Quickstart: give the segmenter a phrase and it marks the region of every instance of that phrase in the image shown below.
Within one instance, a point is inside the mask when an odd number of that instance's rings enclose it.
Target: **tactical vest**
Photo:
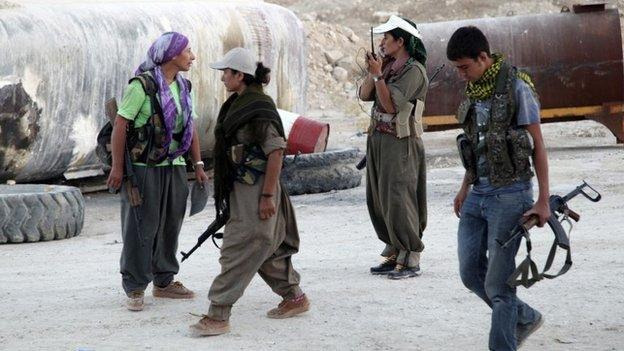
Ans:
[[[168,149],[163,148],[166,137],[166,130],[164,126],[163,111],[157,98],[158,86],[150,72],[144,72],[130,79],[129,83],[137,79],[140,82],[151,103],[151,115],[145,125],[135,129],[133,123],[128,124],[127,142],[129,147],[132,162],[139,163],[144,163],[148,165],[155,165],[165,160],[168,155]],[[181,132],[173,134],[172,139],[181,144],[184,133],[184,128]],[[190,93],[191,87],[191,82],[185,79]]]
[[[429,81],[425,66],[414,59],[409,59],[404,68],[398,74],[391,77],[387,80],[387,85],[403,78],[408,69],[418,69],[424,80],[424,84],[416,90],[413,96],[409,97],[409,105],[402,107],[410,110],[402,110],[396,111],[394,123],[401,123],[399,115],[405,115],[407,121],[406,126],[407,132],[403,133],[399,132],[400,126],[396,126],[398,138],[402,138],[399,134],[406,134],[406,136],[415,136],[419,137],[423,134],[422,113],[424,109],[424,103],[429,85]],[[376,117],[378,115],[377,102],[371,107],[371,117],[369,126],[367,130],[368,135],[372,135],[377,125],[378,121]]]
[[[458,144],[462,161],[466,170],[468,182],[472,185],[477,179],[477,164],[479,156],[484,154],[487,161],[487,175],[491,184],[497,187],[508,185],[520,181],[530,180],[533,175],[531,168],[530,159],[532,152],[531,138],[526,128],[518,128],[516,124],[516,102],[514,98],[514,87],[517,77],[517,69],[503,63],[496,82],[495,91],[491,99],[491,108],[488,123],[480,128],[477,124],[477,120],[472,101],[468,98],[462,101],[458,109],[457,118],[465,133],[458,137]],[[485,135],[485,147],[479,147],[479,132]]]

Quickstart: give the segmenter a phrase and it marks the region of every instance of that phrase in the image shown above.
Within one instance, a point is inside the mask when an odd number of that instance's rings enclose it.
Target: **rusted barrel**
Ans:
[[[330,127],[328,123],[322,123],[288,111],[279,110],[280,115],[287,137],[287,146],[285,152],[287,155],[304,154],[322,152],[326,150]]]
[[[424,121],[428,131],[456,128],[455,114],[465,83],[460,81],[454,69],[445,56],[447,42],[455,30],[461,26],[472,25],[479,27],[489,39],[492,52],[502,52],[513,64],[529,73],[533,79],[540,97],[542,123],[587,119],[594,119],[606,125],[620,142],[624,142],[624,81],[621,31],[619,12],[614,9],[605,9],[604,5],[574,6],[573,11],[565,13],[478,19],[424,24],[419,26],[424,36],[426,48],[430,54],[427,66],[430,76],[442,63],[447,65],[432,84],[428,93]]]
[[[219,106],[228,96],[220,79],[221,72],[210,69],[209,65],[233,47],[242,46],[251,49],[271,70],[271,81],[266,90],[274,99],[278,107],[299,113],[305,113],[307,72],[305,36],[302,24],[292,12],[280,6],[261,2],[223,1],[174,1],[149,3],[125,2],[105,3],[71,1],[65,4],[29,3],[4,8],[0,3],[0,46],[2,53],[0,66],[0,182],[11,178],[20,181],[35,181],[80,172],[79,176],[88,176],[90,171],[103,167],[94,153],[97,133],[106,121],[103,104],[110,96],[119,98],[137,66],[143,61],[149,45],[163,32],[174,30],[187,34],[197,58],[188,76],[192,80],[197,116],[196,124],[200,137],[203,157],[210,157],[214,142],[214,127]]]

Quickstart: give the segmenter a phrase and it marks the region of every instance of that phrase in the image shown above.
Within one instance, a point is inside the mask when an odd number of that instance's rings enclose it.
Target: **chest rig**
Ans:
[[[517,110],[516,102],[514,98],[514,87],[517,77],[517,71],[515,67],[510,67],[507,63],[503,63],[497,77],[495,90],[491,99],[491,109],[486,123],[478,124],[473,100],[467,98],[462,101],[458,109],[457,118],[465,132],[457,137],[458,147],[463,164],[466,170],[469,183],[474,183],[481,176],[487,177],[492,185],[498,187],[508,185],[520,181],[530,180],[533,175],[530,162],[532,151],[530,135],[526,129],[517,126],[516,116]],[[477,174],[477,162],[483,155],[488,165]]]

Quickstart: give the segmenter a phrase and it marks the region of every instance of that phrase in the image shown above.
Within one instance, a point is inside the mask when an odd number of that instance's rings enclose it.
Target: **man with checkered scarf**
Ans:
[[[524,217],[537,216],[541,227],[550,216],[547,154],[541,133],[538,98],[530,77],[509,64],[501,54],[491,54],[488,41],[484,34],[476,27],[469,26],[460,28],[452,35],[447,46],[447,57],[456,68],[460,77],[467,82],[464,101],[459,106],[457,117],[465,132],[458,137],[458,144],[466,171],[461,187],[454,201],[454,212],[460,218],[458,232],[458,250],[461,278],[464,285],[487,303],[492,309],[489,350],[516,350],[528,336],[540,327],[543,322],[542,315],[516,296],[516,289],[506,283],[515,268],[515,256],[519,248],[520,238],[510,246],[502,248],[495,239],[505,241],[513,227]],[[539,192],[538,200],[534,204],[532,187],[533,167],[537,177]]]

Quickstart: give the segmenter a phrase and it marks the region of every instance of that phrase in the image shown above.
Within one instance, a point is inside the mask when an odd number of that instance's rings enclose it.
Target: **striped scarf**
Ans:
[[[496,79],[499,73],[504,60],[503,56],[500,54],[493,54],[494,63],[492,64],[476,82],[468,82],[466,89],[466,95],[472,100],[486,100],[491,97],[495,89],[496,83]],[[518,71],[517,76],[525,82],[535,93],[535,87],[529,75],[522,71]]]

